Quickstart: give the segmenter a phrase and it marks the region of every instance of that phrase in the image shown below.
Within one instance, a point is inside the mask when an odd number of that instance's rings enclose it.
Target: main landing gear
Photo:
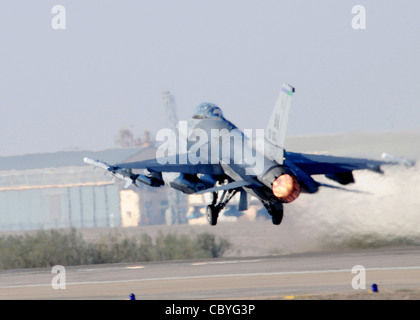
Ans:
[[[281,222],[283,218],[283,204],[281,203],[275,203],[267,202],[263,202],[263,203],[266,208],[268,212],[272,217],[272,223],[275,225],[280,225]]]
[[[234,189],[232,190],[224,190],[218,202],[218,194],[217,192],[213,192],[213,199],[211,204],[207,206],[206,211],[207,220],[209,221],[210,225],[215,226],[217,223],[217,221],[220,211],[223,210],[228,203],[233,197],[237,192],[238,190]]]
[[[219,200],[217,192],[213,192],[213,196],[212,203],[206,207],[206,212],[207,220],[209,221],[210,225],[215,226],[217,223],[217,221],[220,211],[223,210],[228,203],[238,191],[239,190],[235,189],[231,190],[224,190]],[[263,201],[263,203],[272,218],[272,223],[275,225],[280,225],[282,221],[283,217],[283,204],[280,202],[274,202],[274,203],[267,201]]]

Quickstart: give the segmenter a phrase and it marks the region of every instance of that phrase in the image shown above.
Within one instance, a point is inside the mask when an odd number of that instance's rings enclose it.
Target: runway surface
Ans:
[[[130,293],[134,293],[138,299],[283,299],[292,296],[299,298],[312,297],[316,299],[330,294],[352,295],[368,291],[372,283],[376,283],[382,293],[392,293],[399,292],[420,293],[420,247],[406,247],[404,248],[348,251],[344,252],[310,253],[248,258],[237,258],[205,260],[115,264],[65,267],[65,273],[52,273],[52,268],[42,269],[8,270],[0,271],[0,299],[128,299]],[[357,265],[364,266],[366,273],[366,290],[356,290],[352,288],[352,281],[355,276],[361,276],[361,273],[352,273],[352,268]],[[52,278],[65,275],[65,289],[54,289],[52,283],[61,284]]]

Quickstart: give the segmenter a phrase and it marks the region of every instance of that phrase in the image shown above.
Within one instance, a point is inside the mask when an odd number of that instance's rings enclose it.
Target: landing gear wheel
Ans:
[[[220,199],[217,192],[213,192],[213,195],[212,204],[208,205],[206,209],[206,214],[208,222],[209,220],[210,225],[214,226],[217,224],[217,220],[220,212],[225,208],[228,203],[236,193],[237,193],[238,189],[234,189],[230,190],[224,190]]]
[[[272,223],[275,225],[280,225],[283,217],[283,212],[277,213],[279,212],[276,212],[272,214]]]
[[[210,225],[215,226],[217,223],[217,219],[219,214],[219,210],[213,205],[208,205],[206,211],[207,219],[210,224]]]
[[[283,217],[283,207],[282,203],[264,203],[264,205],[266,208],[268,212],[272,217],[272,223],[275,225],[280,225],[282,221]]]

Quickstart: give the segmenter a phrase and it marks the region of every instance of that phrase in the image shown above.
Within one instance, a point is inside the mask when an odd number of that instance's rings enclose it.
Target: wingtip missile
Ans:
[[[107,164],[103,162],[96,160],[90,159],[92,158],[85,157],[83,160],[86,164],[93,165],[93,166],[101,168],[105,170],[109,170],[110,166]]]
[[[114,177],[125,182],[124,188],[128,188],[133,184],[140,188],[140,183],[156,187],[160,186],[164,184],[161,180],[156,177],[147,176],[142,174],[133,174],[130,169],[124,169],[116,166],[112,166],[104,162],[86,157],[82,160],[87,164],[92,165],[100,168],[111,173]]]

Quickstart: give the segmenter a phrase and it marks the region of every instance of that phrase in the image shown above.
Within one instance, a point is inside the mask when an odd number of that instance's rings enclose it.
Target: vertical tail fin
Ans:
[[[280,164],[284,163],[283,162],[283,156],[286,134],[286,132],[291,103],[292,96],[295,91],[293,87],[286,83],[283,83],[279,96],[277,100],[265,131],[265,139],[267,143],[265,145],[265,154],[269,159],[274,160]]]

